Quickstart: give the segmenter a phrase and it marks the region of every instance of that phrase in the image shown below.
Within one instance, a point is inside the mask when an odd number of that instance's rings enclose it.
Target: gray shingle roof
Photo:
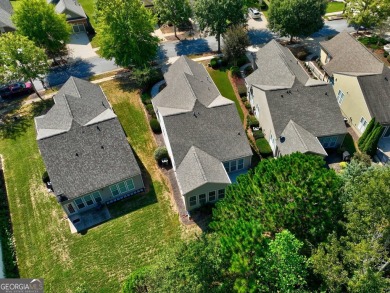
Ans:
[[[360,85],[363,92],[366,103],[372,116],[376,118],[376,121],[380,122],[381,124],[388,125],[390,124],[390,69],[384,66],[382,74],[375,75],[363,76],[359,76],[358,79]]]
[[[211,169],[207,160],[201,158],[207,158],[211,161],[218,162],[218,166],[222,166],[221,162],[251,156],[252,152],[234,103],[222,97],[208,73],[202,65],[182,56],[170,68],[165,76],[168,86],[152,100],[154,106],[164,117],[164,122],[176,166],[179,172],[178,176],[179,184],[183,190],[188,191],[203,182],[201,176],[202,170],[211,170],[205,172],[207,182],[215,182],[221,180],[224,169],[215,168]],[[202,166],[195,170],[189,170],[188,163],[195,159],[191,157],[194,152],[200,157],[199,162]]]
[[[224,183],[229,184],[230,180],[225,170],[223,164],[219,160],[196,147],[192,146],[189,150],[176,172],[178,180],[182,193],[185,194],[207,183]]]
[[[11,5],[9,0],[0,0],[0,27],[6,28],[7,27],[12,29],[16,29],[16,28],[11,19],[11,17],[13,12],[12,5]]]
[[[69,11],[73,13],[79,17],[80,18],[85,18],[87,17],[82,6],[79,4],[77,0],[60,0],[56,5],[55,9],[57,13],[64,13],[67,11]],[[68,20],[68,15],[67,18]]]
[[[319,141],[318,138],[294,122],[295,121],[290,120],[286,127],[282,132],[281,137],[283,137],[283,140],[278,139],[277,144],[282,155],[287,155],[297,151],[303,153],[310,153],[322,155],[327,156],[326,152]]]
[[[68,198],[74,198],[137,175],[141,173],[130,146],[127,141],[123,130],[99,86],[76,78],[71,77],[56,95],[55,104],[46,115],[35,118],[38,137],[38,144],[56,195],[62,194]]]
[[[384,64],[368,51],[368,49],[348,33],[344,31],[328,41],[320,43],[321,47],[331,56],[331,60],[326,64],[323,67],[329,75],[333,75],[333,73],[349,73],[357,76],[361,75],[380,74],[382,71]]]

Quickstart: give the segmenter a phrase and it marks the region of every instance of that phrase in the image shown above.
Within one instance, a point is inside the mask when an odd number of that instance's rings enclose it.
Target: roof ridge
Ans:
[[[198,164],[199,165],[201,174],[205,182],[206,180],[207,182],[207,178],[204,172],[203,167],[198,156],[196,150],[199,149],[194,146],[190,147],[194,149],[193,155],[194,154],[195,159]]]
[[[303,129],[304,129],[303,127],[296,123],[292,120],[290,120],[291,123],[293,127],[296,132],[299,139],[303,145],[306,150],[309,150],[306,144],[300,134],[300,133],[296,127],[295,123],[296,124],[298,125]]]
[[[72,122],[74,119],[74,117],[72,112],[70,108],[70,106],[68,100],[68,96],[71,97],[71,95],[64,94],[64,98],[66,107],[69,113],[71,118],[72,118]]]
[[[185,55],[181,55],[183,56],[183,60],[185,61],[186,66],[192,74],[191,75],[195,77],[195,76],[192,70],[191,69],[191,68],[188,63],[187,60],[186,56]],[[185,74],[184,70],[183,71]]]
[[[194,100],[198,100],[198,99],[189,81],[187,77],[187,73],[183,72],[184,76],[184,78],[187,84],[190,89],[191,93],[192,93],[194,98],[196,99]],[[194,106],[193,104],[192,108],[192,110]],[[194,77],[193,75],[192,77]],[[195,105],[195,102],[194,103]]]
[[[73,83],[74,86],[76,90],[79,97],[80,99],[81,97],[81,95],[78,87],[75,81],[75,77],[74,76],[70,76],[72,77],[70,78]]]
[[[351,35],[349,33],[345,32],[345,33],[350,36],[349,37],[353,39],[356,43],[362,47],[373,57],[382,65],[384,66],[385,64],[376,56],[371,52],[370,53],[370,49],[369,51],[368,48],[361,43]]]
[[[286,59],[281,56],[282,61],[286,66],[289,71],[294,78],[294,80],[298,78],[296,76],[288,64],[286,60]],[[280,54],[278,54],[279,56],[282,55],[287,58],[287,57],[282,50],[281,45],[275,40],[273,40],[276,45],[276,46],[278,49]]]

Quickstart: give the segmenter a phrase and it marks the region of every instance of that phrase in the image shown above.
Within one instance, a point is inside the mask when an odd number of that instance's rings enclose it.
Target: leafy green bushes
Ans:
[[[216,58],[212,58],[210,61],[210,65],[213,69],[217,69],[218,67],[218,59]]]
[[[156,113],[155,115],[154,109],[152,104],[147,104],[145,107],[148,113],[152,118],[156,118]]]
[[[153,132],[157,134],[161,133],[161,128],[160,124],[156,118],[152,118],[149,123],[150,123],[150,126]]]
[[[166,147],[159,147],[155,150],[154,155],[154,157],[156,161],[160,162],[161,160],[165,158],[169,158],[169,155],[167,150]]]
[[[46,183],[50,181],[49,176],[47,171],[45,171],[42,176],[42,179],[43,183]]]
[[[236,77],[240,77],[241,76],[239,67],[237,66],[232,66],[230,69],[232,76]]]
[[[259,122],[256,118],[256,117],[249,115],[247,117],[247,126],[252,128],[255,127],[259,127]]]
[[[141,99],[143,104],[145,105],[152,104],[151,99],[151,97],[149,93],[148,92],[144,92],[143,94],[142,92]]]
[[[373,36],[369,37],[361,37],[358,39],[361,43],[367,47],[374,49],[379,49],[384,45],[387,43],[385,39],[381,38],[378,36]]]
[[[358,142],[359,149],[372,157],[376,154],[377,146],[383,130],[383,128],[379,123],[375,123],[375,118],[373,118],[368,125],[366,129],[361,137]]]
[[[144,88],[148,88],[152,86],[154,84],[163,79],[163,76],[161,71],[156,69],[152,67],[147,67],[143,68],[135,68],[132,72],[132,78],[139,87]]]
[[[273,154],[272,150],[269,144],[265,138],[260,138],[256,140],[256,145],[258,149],[261,156],[265,158],[268,157],[272,156]]]
[[[257,130],[252,132],[253,134],[254,139],[256,140],[262,138],[264,138],[264,134],[263,134],[262,130]]]

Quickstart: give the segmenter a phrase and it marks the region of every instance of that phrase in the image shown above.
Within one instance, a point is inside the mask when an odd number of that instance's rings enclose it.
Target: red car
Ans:
[[[30,94],[34,92],[32,85],[30,82],[22,83],[24,82],[20,82],[16,83],[4,86],[0,86],[0,96],[1,98],[5,98],[26,94]]]

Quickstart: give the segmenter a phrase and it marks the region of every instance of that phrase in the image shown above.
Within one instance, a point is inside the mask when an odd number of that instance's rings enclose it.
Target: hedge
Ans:
[[[232,66],[230,69],[232,76],[239,77],[240,77],[241,73],[240,75],[240,68],[237,66]]]
[[[165,158],[169,158],[169,155],[167,150],[166,147],[159,147],[155,150],[154,155],[154,157],[156,161],[160,162],[161,160]]]
[[[210,66],[214,69],[218,68],[218,59],[216,58],[212,58],[210,61]]]
[[[145,107],[147,111],[149,114],[150,115],[154,118],[156,117],[156,115],[154,111],[154,109],[152,104],[147,104]]]
[[[257,131],[253,131],[253,136],[255,140],[262,138],[264,138],[264,134],[263,134],[262,130],[255,130]]]
[[[268,157],[273,155],[272,150],[269,144],[265,138],[260,138],[256,140],[256,145],[259,151],[261,156],[264,157]]]
[[[150,121],[150,126],[152,130],[155,133],[159,133],[157,134],[161,133],[161,127],[157,119],[153,118]]]
[[[254,127],[259,127],[259,122],[256,118],[256,117],[248,115],[247,118],[247,124],[248,126],[253,128]]]

